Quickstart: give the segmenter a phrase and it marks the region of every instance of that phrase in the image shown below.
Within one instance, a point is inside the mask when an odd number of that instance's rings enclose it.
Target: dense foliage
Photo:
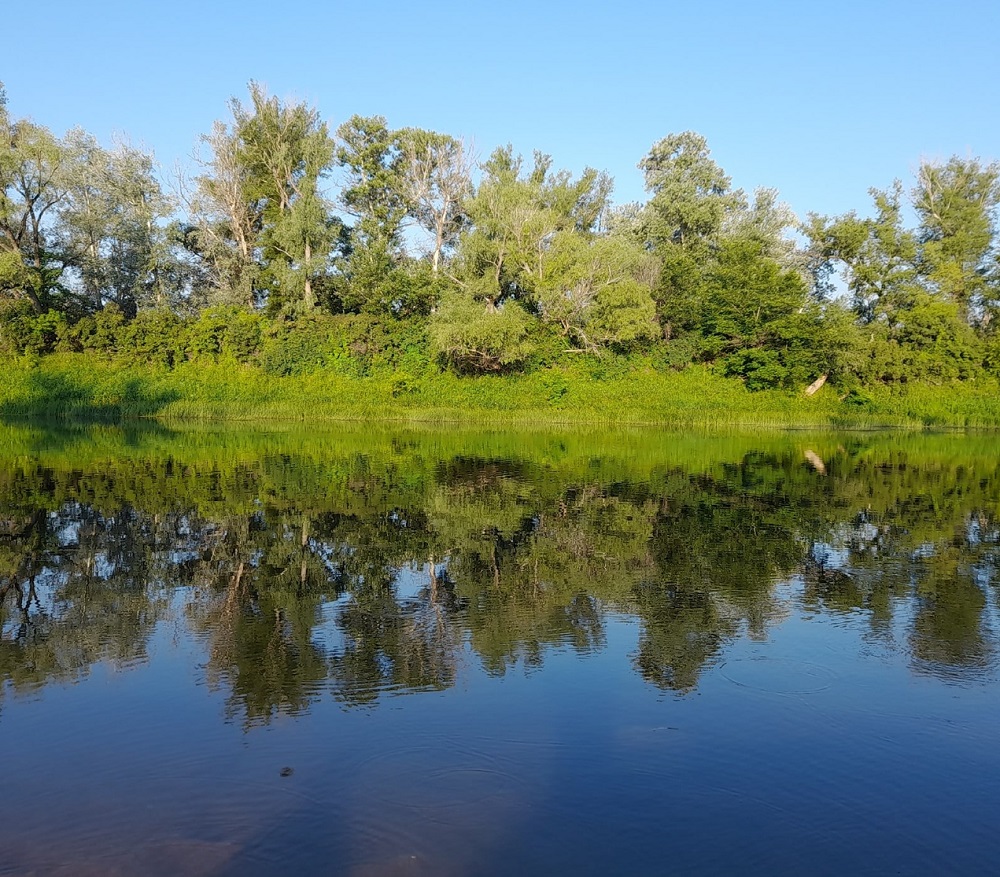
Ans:
[[[31,120],[12,118],[0,93],[0,344],[8,356],[30,358],[61,352],[164,369],[219,362],[273,377],[319,373],[361,377],[379,372],[396,377],[396,397],[429,375],[521,375],[560,369],[581,375],[574,360],[614,362],[638,372],[681,370],[699,363],[754,390],[785,388],[800,392],[817,379],[827,380],[847,405],[864,405],[870,393],[914,383],[994,382],[1000,370],[997,210],[1000,199],[1000,166],[968,157],[921,165],[910,192],[898,181],[886,190],[872,190],[872,214],[796,219],[771,189],[745,194],[712,159],[705,139],[692,132],[666,136],[640,162],[650,199],[644,204],[613,206],[611,178],[589,167],[576,177],[538,153],[527,163],[508,145],[477,164],[459,139],[419,129],[392,130],[382,117],[352,117],[332,132],[314,109],[270,96],[260,84],[250,83],[249,102],[230,101],[230,117],[204,136],[200,172],[170,196],[158,178],[152,156],[124,143],[107,150],[80,129],[60,138]]]

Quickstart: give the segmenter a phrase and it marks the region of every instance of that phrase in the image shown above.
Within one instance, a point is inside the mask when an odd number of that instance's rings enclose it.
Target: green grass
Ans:
[[[844,402],[829,385],[812,398],[786,391],[749,392],[738,380],[724,378],[700,366],[677,372],[656,370],[644,363],[578,364],[554,366],[523,375],[469,378],[432,370],[422,374],[383,371],[361,378],[327,370],[280,378],[237,363],[186,362],[173,370],[150,365],[125,365],[90,355],[58,354],[38,359],[10,359],[0,362],[0,417],[116,422],[133,419],[215,422],[372,421],[498,425],[565,424],[745,427],[848,428],[999,427],[1000,421],[1000,387],[995,380],[943,386],[912,385],[903,392],[873,390]]]

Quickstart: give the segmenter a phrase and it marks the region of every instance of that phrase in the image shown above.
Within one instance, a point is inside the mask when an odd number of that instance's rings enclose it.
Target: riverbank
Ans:
[[[234,362],[184,362],[173,368],[128,364],[82,354],[59,354],[38,358],[21,357],[0,362],[0,417],[116,422],[134,419],[201,422],[373,421],[421,424],[448,423],[499,425],[561,424],[706,426],[792,428],[1000,428],[1000,385],[995,379],[940,385],[912,384],[900,390],[873,389],[849,393],[827,386],[810,398],[803,393],[776,390],[749,392],[739,380],[721,377],[706,367],[692,366],[680,371],[658,370],[647,364],[609,362],[601,367],[552,366],[521,375],[465,377],[442,371],[419,374],[383,371],[357,377],[322,368],[309,374],[278,376]]]

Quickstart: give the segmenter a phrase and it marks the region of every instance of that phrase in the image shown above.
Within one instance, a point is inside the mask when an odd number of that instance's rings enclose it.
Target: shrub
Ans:
[[[532,346],[528,338],[529,316],[519,304],[511,302],[497,309],[487,309],[480,303],[463,294],[452,294],[444,299],[432,319],[430,332],[433,348],[440,357],[461,373],[500,373],[512,371],[522,366],[532,352]]]
[[[9,305],[0,316],[3,346],[11,353],[41,355],[51,353],[68,343],[70,328],[64,315],[56,311],[48,311],[37,315],[26,300],[20,300]]]
[[[268,329],[263,342],[260,360],[262,368],[269,374],[281,376],[288,375],[308,374],[321,368],[332,358],[331,329],[331,318],[316,313],[297,317],[291,315],[275,320]]]
[[[185,326],[181,318],[171,311],[161,309],[153,311],[140,312],[135,319],[128,323],[119,330],[119,340],[121,351],[138,362],[151,362],[171,368],[183,357],[185,346]]]

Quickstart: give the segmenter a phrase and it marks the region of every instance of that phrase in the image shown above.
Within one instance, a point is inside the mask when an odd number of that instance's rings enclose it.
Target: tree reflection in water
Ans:
[[[381,437],[347,435],[323,447],[301,442],[288,452],[274,436],[235,447],[201,445],[192,453],[183,433],[166,445],[75,463],[71,453],[26,452],[7,464],[0,482],[0,677],[14,692],[77,677],[102,660],[122,665],[145,660],[150,633],[173,613],[207,646],[206,681],[226,692],[229,716],[250,726],[302,711],[329,693],[347,706],[375,705],[386,693],[445,689],[456,683],[464,660],[476,660],[492,675],[542,664],[553,650],[600,651],[611,612],[634,620],[639,630],[633,668],[653,685],[682,694],[697,688],[701,674],[739,635],[761,637],[787,613],[787,583],[803,606],[819,613],[864,613],[874,637],[908,652],[914,670],[948,679],[990,671],[996,659],[994,614],[1000,470],[991,449],[925,441],[834,439],[805,448],[791,439],[723,443],[714,456],[696,444],[668,450],[654,437],[630,451],[610,439],[569,449],[549,438],[518,441],[416,434]],[[902,623],[908,634],[894,639],[892,629]]]

